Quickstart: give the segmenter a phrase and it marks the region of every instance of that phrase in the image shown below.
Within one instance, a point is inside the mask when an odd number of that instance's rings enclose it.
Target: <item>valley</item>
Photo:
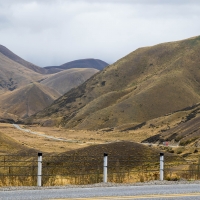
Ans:
[[[95,144],[101,144],[120,141],[130,141],[149,144],[152,143],[158,146],[167,141],[172,146],[188,146],[192,148],[199,148],[199,130],[198,126],[200,94],[198,89],[200,84],[199,63],[200,38],[199,36],[179,41],[160,44],[150,47],[146,47],[138,49],[111,65],[97,59],[87,59],[77,60],[58,66],[52,66],[41,68],[24,60],[3,46],[0,46],[1,93],[0,102],[0,122],[21,123],[23,127],[35,132],[40,132],[47,135],[68,140],[76,141],[77,145],[73,142],[66,144],[63,150],[67,150]],[[37,149],[41,146],[27,139],[25,142],[28,147]],[[55,149],[45,148],[45,145],[49,147],[52,145],[44,144],[42,151],[55,152]],[[9,137],[15,139],[24,137],[14,135],[11,130]],[[7,128],[12,130],[13,127],[7,124]],[[56,152],[62,150],[59,146]],[[47,140],[47,138],[40,138],[40,140]],[[32,136],[27,136],[34,140]]]
[[[132,142],[141,143],[151,148],[172,153],[175,155],[182,156],[186,159],[198,160],[198,155],[200,155],[200,146],[195,145],[195,142],[182,146],[179,142],[166,140],[158,141],[153,141],[146,138],[154,138],[158,130],[154,129],[159,129],[158,124],[154,124],[158,127],[156,128],[149,128],[148,124],[154,123],[151,120],[147,125],[140,129],[134,130],[125,130],[127,131],[116,130],[102,129],[97,131],[85,130],[77,130],[54,127],[42,127],[35,125],[20,125],[21,130],[16,128],[13,124],[0,123],[0,133],[4,135],[8,138],[14,141],[18,146],[20,145],[22,149],[25,147],[32,150],[36,152],[40,152],[54,154],[65,153],[69,151],[80,149],[87,147],[96,145],[109,144],[119,142]],[[1,148],[0,153],[5,153],[5,151]],[[166,146],[162,141],[167,141],[168,143]],[[18,150],[17,150],[12,153],[18,153]],[[3,144],[4,147],[8,144]],[[31,132],[36,134],[29,133]]]
[[[85,82],[62,96],[58,99],[50,106],[25,120],[27,124],[36,123],[45,126],[46,121],[50,122],[55,125],[64,127],[68,129],[85,130],[96,130],[106,128],[113,128],[130,125],[132,127],[153,119],[158,118],[193,105],[200,102],[200,95],[199,91],[200,79],[199,63],[200,63],[199,53],[200,49],[200,36],[184,40],[160,44],[150,47],[139,48],[123,58],[117,61],[113,64],[106,67],[101,71],[97,73]]]
[[[50,105],[58,98],[73,88],[78,86],[84,82],[104,67],[108,65],[106,62],[96,59],[88,59],[72,61],[61,66],[53,66],[49,68],[42,68],[26,61],[15,54],[4,46],[0,45],[0,114],[0,121],[3,122],[7,121],[8,122],[12,121],[13,122],[20,121],[25,118],[30,116]]]
[[[20,156],[24,154],[36,155],[40,152],[52,157],[52,163],[55,155],[73,157],[74,161],[79,162],[79,156],[87,157],[91,154],[98,163],[97,158],[107,152],[113,156],[119,156],[123,153],[128,160],[130,155],[139,160],[144,156],[145,163],[152,157],[158,158],[160,152],[164,152],[171,164],[177,164],[173,169],[185,169],[183,164],[179,167],[177,162],[186,162],[189,169],[192,163],[200,163],[199,157],[200,153],[200,127],[199,123],[200,103],[200,60],[199,56],[200,48],[200,36],[184,40],[160,44],[150,47],[139,48],[114,63],[110,65],[98,59],[85,59],[77,60],[58,66],[50,66],[42,69],[22,59],[4,47],[0,46],[0,140],[0,155],[13,154]],[[136,178],[137,174],[127,175],[132,181],[157,179],[159,175],[152,172],[148,174],[146,169],[146,174]],[[133,169],[140,169],[134,162],[129,168],[126,162],[122,162],[122,168]],[[167,178],[180,178],[179,175],[171,173]],[[92,166],[91,160],[81,160],[81,164],[88,162]],[[55,167],[52,171],[59,173],[59,169]],[[117,168],[119,163],[113,158]],[[64,165],[62,158],[58,161]],[[123,180],[128,181],[124,174]],[[90,180],[86,179],[83,184]],[[72,173],[74,171],[66,171]]]
[[[27,161],[27,168],[29,165],[29,160],[33,158],[36,159],[38,152],[42,152],[43,156],[44,174],[49,169],[44,166],[51,166],[52,171],[48,171],[53,177],[44,176],[43,181],[43,186],[74,184],[84,184],[100,182],[102,181],[101,175],[96,175],[97,171],[92,172],[98,165],[98,170],[102,170],[102,157],[105,152],[109,154],[109,181],[114,182],[122,182],[126,183],[142,181],[157,180],[159,176],[158,169],[158,161],[160,152],[164,152],[167,164],[170,163],[174,172],[166,172],[165,178],[169,179],[179,179],[184,175],[184,171],[180,174],[177,170],[185,170],[191,163],[198,163],[200,148],[189,146],[179,146],[179,144],[173,144],[165,145],[157,143],[140,143],[148,136],[145,129],[141,130],[133,130],[121,131],[104,129],[96,131],[77,130],[73,130],[55,127],[42,127],[35,125],[28,126],[21,124],[19,129],[12,124],[0,123],[0,158],[8,159],[11,155],[14,159],[19,158],[19,162]],[[21,179],[17,181],[11,177],[8,181],[7,185],[30,185],[35,184],[35,178],[28,181]],[[13,168],[13,173],[29,173],[29,171],[20,171],[24,168]],[[69,174],[68,178],[56,175],[61,173],[65,173]],[[79,171],[73,170],[78,167],[84,175],[78,175]],[[0,178],[0,185],[5,185],[5,180]],[[77,166],[70,167],[74,161]],[[60,165],[66,166],[60,170]],[[86,175],[89,173],[95,173],[94,175]],[[149,171],[146,171],[146,164]],[[113,174],[117,173],[116,178]],[[121,156],[123,154],[123,160]]]
[[[11,138],[19,144],[42,152],[55,153],[64,152],[70,150],[74,150],[80,148],[97,144],[102,144],[114,142],[125,141],[129,141],[140,142],[147,137],[143,136],[137,137],[138,134],[136,133],[127,132],[126,134],[121,134],[121,132],[115,131],[108,132],[105,130],[94,131],[78,130],[68,130],[63,128],[49,127],[42,127],[35,125],[29,125],[31,126],[24,125],[20,125],[21,128],[27,129],[37,133],[64,139],[65,140],[70,140],[66,142],[62,141],[55,141],[38,135],[34,135],[17,129],[11,124],[1,123],[0,128],[1,132],[9,138]]]

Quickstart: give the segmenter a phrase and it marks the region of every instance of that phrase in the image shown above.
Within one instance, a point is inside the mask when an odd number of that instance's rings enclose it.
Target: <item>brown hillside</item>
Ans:
[[[99,71],[95,69],[83,68],[82,69],[74,68],[75,69],[70,69],[54,74],[48,78],[41,82],[43,84],[47,86],[52,88],[57,91],[61,94],[63,94],[67,92],[71,89],[78,86],[84,82],[93,75]]]
[[[124,141],[120,142],[116,142],[105,144],[92,145],[88,147],[82,148],[75,150],[65,152],[60,154],[60,156],[69,155],[74,156],[78,155],[79,156],[86,156],[103,157],[103,153],[107,153],[109,157],[113,158],[114,157],[120,158],[121,157],[126,160],[127,159],[131,156],[137,160],[144,160],[149,159],[156,158],[159,160],[160,151],[154,148],[149,147],[145,145],[139,143]],[[170,156],[174,158],[181,159],[177,155],[166,153],[166,156]]]
[[[0,45],[0,111],[0,122],[10,122],[15,121],[19,118],[29,116],[41,110],[52,103],[55,99],[61,96],[61,93],[64,93],[74,87],[78,86],[86,80],[95,73],[98,71],[95,69],[73,69],[61,72],[56,74],[50,75],[41,75],[46,72],[41,68],[34,65],[22,59],[2,45]],[[44,84],[39,84],[43,81]]]
[[[60,119],[59,123],[68,128],[87,129],[99,129],[107,127],[115,127],[131,123],[139,124],[146,121],[172,112],[194,104],[200,101],[200,74],[199,67],[200,59],[199,55],[200,51],[200,36],[176,42],[165,43],[150,47],[141,48],[131,53],[103,70],[95,75],[83,84],[67,93],[54,102],[52,105],[31,118],[35,123],[38,118],[41,123],[41,119]]]
[[[168,141],[172,143],[178,142],[181,146],[187,145],[191,145],[195,147],[199,147],[200,145],[200,138],[199,140],[200,132],[200,105],[199,103],[191,107],[188,107],[182,110],[176,112],[164,117],[156,119],[159,123],[157,124],[161,125],[163,125],[167,122],[167,128],[162,128],[160,131],[158,128],[157,134],[143,141],[144,142],[151,142],[155,143],[157,142],[161,143],[165,141]],[[173,119],[174,120],[169,120],[169,118]]]
[[[43,79],[43,75],[41,75],[29,69],[28,69],[21,65],[17,63],[0,53],[0,93],[2,93],[8,90],[12,91],[22,86],[24,86],[32,82],[38,81],[42,79]]]
[[[31,70],[32,70],[41,74],[43,74],[47,71],[45,69],[37,66],[31,63],[26,61],[18,56],[8,49],[2,45],[0,45],[0,53],[1,53],[7,57],[15,62],[16,62]]]
[[[38,83],[33,83],[26,86],[11,92],[8,92],[2,95],[0,101],[0,109],[7,113],[9,113],[19,117],[22,118],[29,116],[43,109],[47,106],[49,105],[56,99],[61,95],[52,89],[49,88]]]
[[[37,154],[38,150],[36,148],[35,150],[24,146],[13,139],[5,135],[2,131],[1,129],[0,134],[0,155],[4,154],[8,155],[9,154],[26,154],[33,153]],[[3,128],[3,126],[0,127]]]
[[[0,123],[13,123],[19,120],[19,117],[16,115],[9,113],[8,113],[4,110],[0,109]],[[2,105],[1,106],[2,108]]]

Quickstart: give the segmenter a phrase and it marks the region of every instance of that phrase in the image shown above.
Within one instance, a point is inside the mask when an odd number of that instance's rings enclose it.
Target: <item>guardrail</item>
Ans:
[[[130,156],[124,160],[123,156],[113,156],[106,153],[101,157],[89,156],[80,156],[76,155],[70,156],[43,156],[42,153],[38,153],[38,156],[22,155],[0,155],[0,186],[9,186],[7,185],[19,186],[23,185],[32,186],[36,185],[40,187],[41,186],[76,184],[89,184],[101,182],[140,182],[154,180],[177,180],[181,178],[190,179],[200,179],[200,163],[189,163],[185,161],[177,161],[169,160],[167,156],[165,158],[163,153],[153,156],[147,160],[140,158],[140,159]]]

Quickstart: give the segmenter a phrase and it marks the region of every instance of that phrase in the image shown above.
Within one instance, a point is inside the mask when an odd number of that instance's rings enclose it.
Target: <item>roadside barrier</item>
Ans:
[[[108,154],[106,153],[104,153],[104,159],[103,172],[103,182],[106,183],[107,181],[107,174],[108,160]]]
[[[164,175],[164,153],[160,153],[160,180],[163,181]]]
[[[184,160],[176,160],[163,153],[159,155],[152,156],[147,159],[137,158],[130,155],[127,159],[122,156],[113,156],[106,153],[101,157],[93,156],[81,156],[77,155],[61,156],[58,155],[54,156],[44,155],[38,152],[38,156],[23,155],[0,155],[0,186],[32,186],[37,185],[38,187],[45,186],[76,184],[90,184],[102,182],[115,182],[122,183],[141,182],[153,180],[178,180],[181,178],[193,180],[200,179],[200,161],[197,163],[187,162]]]
[[[37,186],[40,186],[38,187],[42,186],[42,153],[38,153],[38,166],[37,181]]]

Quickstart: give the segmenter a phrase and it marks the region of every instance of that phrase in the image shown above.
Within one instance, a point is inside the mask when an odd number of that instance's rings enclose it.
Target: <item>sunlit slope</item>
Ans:
[[[57,91],[61,94],[63,94],[70,90],[71,89],[78,86],[84,82],[93,75],[99,71],[99,70],[91,68],[74,68],[72,69],[64,70],[64,71],[54,74],[48,78],[41,82],[41,84],[43,84],[47,86],[52,88]]]
[[[54,90],[40,84],[37,83],[33,83],[28,85],[14,91],[5,93],[1,98],[0,101],[0,109],[5,112],[8,113],[15,115],[21,118],[27,117],[43,109],[47,106],[51,104],[54,100],[60,96],[60,94],[55,91]]]
[[[87,129],[98,129],[108,127],[115,127],[131,123],[139,124],[143,122],[192,105],[200,101],[200,37],[200,36],[176,42],[165,43],[150,47],[141,48],[131,53],[103,70],[95,75],[83,84],[67,93],[54,102],[52,105],[31,118],[32,122],[38,122],[42,120],[51,119],[57,123],[68,128]]]
[[[37,155],[38,150],[36,149],[29,148],[18,142],[12,138],[6,135],[2,130],[7,127],[7,124],[3,125],[5,126],[1,125],[0,136],[0,155],[16,154],[21,155],[21,154],[26,155],[33,153],[36,155]]]

